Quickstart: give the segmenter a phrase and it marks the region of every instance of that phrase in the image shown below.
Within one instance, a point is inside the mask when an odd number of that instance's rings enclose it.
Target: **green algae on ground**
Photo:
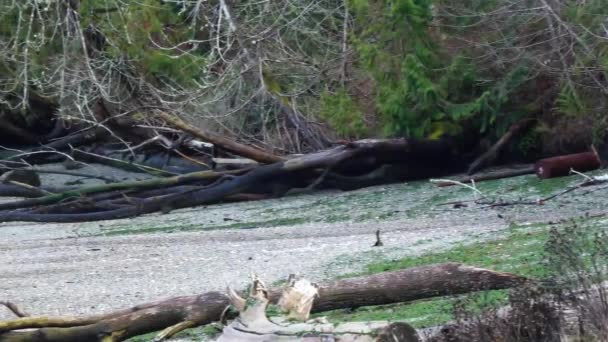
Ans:
[[[169,215],[160,215],[138,218],[138,223],[123,223],[105,226],[93,235],[115,235],[221,229],[238,229],[272,227],[308,223],[366,222],[380,220],[395,220],[409,217],[408,209],[419,205],[422,201],[426,207],[433,204],[426,202],[429,197],[441,195],[443,199],[446,194],[436,194],[433,184],[422,182],[407,183],[379,186],[347,192],[326,191],[313,194],[299,195],[276,199],[215,205],[188,209],[173,212]],[[194,222],[187,217],[198,211],[204,211],[206,215],[196,215],[198,219]]]
[[[553,224],[512,225],[505,234],[497,239],[457,245],[445,251],[407,257],[397,260],[389,260],[370,264],[362,274],[371,274],[445,262],[459,262],[469,265],[517,274],[536,279],[542,279],[549,276],[550,271],[547,267],[545,245],[549,237],[549,230],[553,227],[563,228],[574,223],[580,226],[581,230],[593,236],[598,230],[608,230],[608,221],[603,217],[581,217],[572,221]],[[454,306],[458,299],[454,297],[444,297],[405,303],[359,308],[352,310],[338,310],[323,314],[332,322],[378,320],[405,321],[418,328],[441,324],[453,319]],[[507,304],[508,290],[495,290],[460,296],[467,299],[468,310],[475,312],[484,308],[501,306]]]
[[[544,277],[543,268],[541,264],[543,247],[548,235],[548,229],[545,224],[538,227],[512,227],[507,235],[499,239],[458,245],[446,251],[415,256],[407,257],[399,260],[382,262],[368,265],[365,273],[369,274],[437,263],[454,262],[459,262],[469,265],[534,277]]]
[[[137,219],[137,223],[121,223],[107,225],[92,235],[116,235],[184,231],[259,228],[311,223],[326,223],[355,222],[359,223],[385,221],[420,220],[441,216],[448,218],[454,215],[465,215],[483,218],[483,211],[473,201],[476,195],[472,190],[461,186],[437,187],[428,180],[371,187],[348,192],[326,191],[310,194],[304,194],[275,199],[236,203],[229,203],[179,210],[166,215],[145,216]],[[523,176],[478,183],[476,187],[487,199],[522,200],[533,201],[557,193],[580,182],[580,176],[575,176],[541,180],[534,175]],[[588,196],[578,196],[579,192],[573,192],[548,202],[543,208],[534,208],[547,212],[552,209],[567,210],[572,212],[596,209],[608,203]],[[531,206],[510,206],[498,209],[514,215],[519,215],[530,210]],[[447,204],[461,202],[467,206],[457,210]],[[566,209],[561,205],[568,202]],[[574,197],[576,202],[571,202]]]

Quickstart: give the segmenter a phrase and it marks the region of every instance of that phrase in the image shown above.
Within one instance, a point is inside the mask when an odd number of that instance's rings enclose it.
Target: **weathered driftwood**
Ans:
[[[221,342],[241,341],[246,342],[281,341],[313,341],[366,342],[383,341],[406,342],[420,342],[419,337],[415,329],[405,323],[375,322],[352,322],[335,325],[320,319],[308,321],[313,299],[317,296],[317,288],[305,279],[291,281],[283,290],[278,305],[283,314],[277,317],[267,317],[267,310],[270,302],[267,289],[261,281],[254,278],[247,300],[241,298],[234,290],[229,289],[230,300],[233,307],[237,308],[239,315],[235,320],[223,329],[222,333],[216,341]],[[161,333],[160,338],[166,337]]]
[[[256,148],[241,144],[227,138],[195,127],[185,122],[178,117],[161,112],[157,112],[157,116],[173,127],[179,130],[187,133],[206,142],[211,143],[225,150],[250,159],[263,163],[274,163],[283,160],[283,158]]]
[[[475,183],[483,181],[492,180],[515,177],[530,174],[535,174],[534,166],[527,166],[521,168],[505,170],[496,171],[478,175],[465,177],[452,180],[444,180],[446,181],[438,180],[432,181],[436,186],[440,187],[444,187],[456,185],[460,183],[465,184],[475,182]]]
[[[55,341],[121,341],[130,337],[164,329],[178,325],[183,328],[197,326],[219,321],[229,304],[229,296],[220,292],[210,292],[199,295],[171,298],[101,315],[81,317],[25,317],[0,323],[0,342]],[[325,283],[318,285],[318,296],[312,304],[312,312],[318,312],[345,308],[406,302],[419,299],[493,289],[502,289],[517,286],[526,282],[525,278],[512,274],[499,272],[453,263],[446,263],[412,268],[391,272],[345,279]],[[269,289],[268,294],[271,303],[278,302],[282,294],[282,289]]]
[[[212,169],[216,170],[233,169],[237,169],[257,166],[259,163],[253,160],[244,158],[212,158]]]

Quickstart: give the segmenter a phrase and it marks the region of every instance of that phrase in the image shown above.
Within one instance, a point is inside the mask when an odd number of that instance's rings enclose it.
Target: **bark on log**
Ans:
[[[197,326],[219,321],[229,302],[229,298],[226,294],[218,292],[209,292],[204,294],[194,296],[176,297],[105,314],[85,317],[26,317],[0,323],[0,342],[111,341],[121,341],[131,337],[163,329],[179,324],[183,324],[189,327]],[[410,268],[402,270],[346,279],[326,283],[319,285],[319,297],[314,300],[312,312],[317,312],[370,305],[380,305],[482,290],[503,289],[517,286],[525,283],[528,279],[512,274],[499,272],[453,263],[447,263]],[[270,302],[275,303],[281,298],[281,288],[269,291]]]
[[[534,167],[536,173],[539,178],[549,178],[567,176],[571,174],[571,170],[582,172],[590,171],[600,168],[601,164],[601,161],[596,151],[594,149],[593,151],[566,155],[543,159],[537,161]]]
[[[536,121],[533,119],[524,119],[512,125],[508,130],[488,151],[484,153],[473,162],[468,169],[467,174],[471,175],[480,170],[484,167],[490,165],[497,157],[502,148],[516,135],[523,130],[528,128],[531,124]]]

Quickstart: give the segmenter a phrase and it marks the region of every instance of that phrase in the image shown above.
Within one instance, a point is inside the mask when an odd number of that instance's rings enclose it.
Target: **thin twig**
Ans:
[[[26,317],[30,316],[28,313],[22,310],[15,304],[11,302],[7,301],[0,301],[0,305],[7,307],[10,311],[18,317]]]

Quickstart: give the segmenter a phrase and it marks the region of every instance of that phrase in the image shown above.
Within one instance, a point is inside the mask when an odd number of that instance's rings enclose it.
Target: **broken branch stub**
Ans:
[[[295,277],[290,277],[288,283],[285,287],[277,304],[283,311],[287,312],[287,319],[294,319],[300,321],[304,321],[308,320],[313,303],[315,298],[318,294],[318,290],[316,286],[306,279],[295,279]]]
[[[231,323],[224,328],[216,342],[242,341],[246,342],[261,341],[299,341],[380,342],[418,342],[420,339],[415,329],[405,323],[377,322],[350,322],[336,325],[326,322],[322,319],[308,321],[312,303],[317,294],[317,289],[312,283],[305,279],[297,279],[290,277],[288,283],[283,289],[278,303],[281,308],[287,311],[286,315],[269,318],[267,311],[269,302],[268,291],[261,281],[256,277],[253,281],[249,295],[247,299],[240,298],[236,292],[229,290],[232,305],[238,308],[239,316]],[[294,321],[294,317],[305,323]]]

